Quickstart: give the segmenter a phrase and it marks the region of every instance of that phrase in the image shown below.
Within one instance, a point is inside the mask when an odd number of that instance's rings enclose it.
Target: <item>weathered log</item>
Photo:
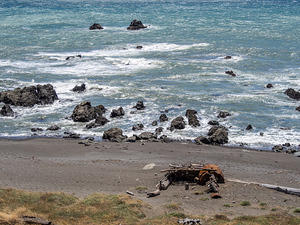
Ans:
[[[29,224],[44,225],[55,225],[52,222],[44,220],[40,218],[31,216],[23,216],[22,219],[23,220],[25,224]]]
[[[152,192],[148,192],[147,194],[147,198],[154,197],[160,195],[160,190],[158,189]]]
[[[163,178],[162,178],[156,186],[158,189],[159,190],[167,190],[167,188],[171,185],[172,181],[170,179],[170,175],[168,174]]]
[[[126,191],[127,194],[133,196],[134,196],[134,193],[129,191]]]
[[[214,175],[212,174],[211,173],[209,180],[207,184],[208,188],[208,193],[216,193],[220,192],[218,190],[219,184],[218,186],[217,181]]]

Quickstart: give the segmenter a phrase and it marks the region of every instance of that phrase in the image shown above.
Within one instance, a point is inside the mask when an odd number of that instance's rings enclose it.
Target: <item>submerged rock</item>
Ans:
[[[269,82],[266,86],[266,88],[273,88],[273,85],[270,83]]]
[[[230,76],[236,77],[236,75],[232,70],[230,71],[225,71],[225,74],[232,75]]]
[[[284,92],[284,93],[289,97],[296,100],[300,100],[300,92],[298,91],[293,90],[295,89],[290,88],[288,89]]]
[[[113,109],[110,115],[111,118],[120,117],[125,115],[125,112],[122,107],[117,108],[119,109]]]
[[[58,99],[57,95],[51,84],[45,84],[47,85],[42,85],[32,86],[21,88],[17,88],[13,90],[6,91],[0,92],[0,102],[4,102],[6,104],[17,105],[15,106],[31,107],[37,104],[40,105],[51,104],[55,102],[53,101],[58,100]]]
[[[162,122],[168,121],[168,116],[167,118],[166,114],[161,114],[159,118],[159,121]]]
[[[144,110],[145,108],[143,101],[138,101],[137,104],[132,108],[136,108],[138,110]]]
[[[229,116],[231,116],[231,114],[229,112],[225,111],[220,111],[217,117],[220,118],[225,118]]]
[[[158,127],[157,129],[156,127],[155,134],[157,134],[158,135],[162,133],[163,131],[163,127]]]
[[[105,29],[99,24],[95,23],[89,27],[89,30],[96,30],[96,29],[100,30]]]
[[[203,136],[200,136],[196,138],[195,137],[194,142],[199,145],[204,144],[211,144],[211,143],[208,138],[207,138]]]
[[[123,135],[123,131],[119,128],[111,128],[111,129],[104,131],[103,138],[104,139],[114,142],[120,142],[124,141],[127,137]]]
[[[65,61],[66,60],[68,60],[78,58],[82,58],[82,55],[77,55],[75,56],[70,56],[66,57]]]
[[[130,24],[128,28],[127,26],[127,30],[137,30],[147,28],[147,26],[144,26],[141,21],[139,21],[135,19],[136,20],[133,20]]]
[[[79,92],[77,93],[84,92],[86,90],[86,86],[84,83],[80,85],[76,85],[72,90],[74,92]]]
[[[219,122],[214,120],[212,120],[207,123],[210,125],[219,125]]]
[[[224,59],[232,59],[232,56],[228,56],[230,55],[226,56],[225,55]]]
[[[148,140],[157,139],[157,135],[153,133],[149,132],[144,132],[142,133],[138,136],[139,141],[140,140]]]
[[[246,128],[246,130],[252,130],[253,128],[251,124],[249,124]]]
[[[5,104],[2,108],[0,112],[0,115],[7,117],[14,117],[14,112],[8,104]]]
[[[44,130],[41,128],[31,128],[31,132],[35,132],[42,131]]]
[[[133,126],[132,129],[134,131],[141,130],[145,127],[144,126],[143,124],[137,124]]]
[[[110,121],[101,115],[97,117],[95,121],[95,122],[90,123],[86,125],[86,128],[89,129],[98,127],[103,126]]]
[[[56,125],[53,125],[49,127],[48,126],[47,130],[54,131],[61,129],[60,127]]]
[[[152,122],[151,125],[153,126],[157,126],[158,124],[158,122],[156,120]]]
[[[296,109],[296,110],[300,112],[300,107],[299,105]]]

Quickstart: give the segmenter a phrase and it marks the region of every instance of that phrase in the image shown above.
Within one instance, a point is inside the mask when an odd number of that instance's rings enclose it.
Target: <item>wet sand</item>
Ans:
[[[127,190],[132,191],[137,197],[150,204],[158,214],[165,210],[164,206],[171,202],[178,204],[186,213],[195,214],[208,214],[223,213],[229,216],[244,215],[256,215],[270,213],[275,207],[279,210],[288,211],[300,206],[300,197],[289,195],[257,186],[230,182],[220,185],[222,199],[210,199],[209,195],[204,192],[207,187],[193,186],[186,192],[183,185],[177,184],[162,192],[160,196],[147,199],[145,191],[154,190],[156,184],[163,175],[160,170],[168,168],[169,163],[213,163],[218,165],[223,171],[225,179],[232,179],[300,188],[300,158],[282,153],[251,151],[243,149],[201,145],[190,143],[120,143],[103,142],[91,143],[89,147],[78,143],[82,140],[48,139],[37,138],[25,140],[0,140],[0,185],[2,189],[8,187],[36,191],[49,191],[73,193],[78,196],[85,196],[94,192],[111,193],[123,193]],[[150,170],[143,170],[144,165],[155,162],[155,167]],[[240,201],[250,201],[252,205],[246,208],[240,205]],[[262,202],[268,204],[263,211],[260,206]],[[141,187],[146,190],[136,191]],[[233,207],[223,207],[228,204]]]

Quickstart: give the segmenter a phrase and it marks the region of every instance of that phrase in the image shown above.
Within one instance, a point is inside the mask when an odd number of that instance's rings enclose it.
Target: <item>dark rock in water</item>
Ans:
[[[94,109],[97,115],[100,116],[106,112],[108,110],[102,105],[97,105],[99,106],[95,106]]]
[[[133,126],[132,129],[134,131],[141,130],[145,127],[144,126],[143,124],[137,124]]]
[[[133,20],[129,26],[128,28],[127,26],[127,30],[137,30],[147,28],[147,26],[144,26],[141,21],[135,20]]]
[[[110,116],[111,118],[120,117],[125,115],[125,112],[122,107],[117,108],[119,109],[113,109]]]
[[[161,134],[163,131],[163,127],[158,127],[157,129],[156,127],[155,134]]]
[[[105,124],[109,122],[109,120],[104,117],[101,115],[97,117],[95,121],[95,122],[90,123],[86,125],[87,130],[88,129],[95,128],[100,126],[104,126]]]
[[[139,141],[140,140],[146,140],[157,139],[157,135],[153,133],[149,132],[144,132],[142,133],[138,136]]]
[[[159,118],[159,121],[162,122],[168,121],[168,116],[167,118],[166,114],[161,114]]]
[[[260,136],[263,136],[265,134],[262,132],[260,132]]]
[[[232,75],[230,76],[236,77],[236,74],[232,71],[225,71],[225,74]]]
[[[123,135],[123,131],[119,128],[112,128],[110,129],[105,131],[103,135],[103,139],[106,139],[113,142],[120,142],[124,141],[127,137]]]
[[[289,143],[284,143],[283,146],[286,147],[290,147],[292,145]]]
[[[89,27],[89,30],[94,30],[99,29],[100,30],[105,29],[99,24],[95,23]]]
[[[80,85],[76,85],[72,90],[74,92],[79,92],[77,93],[84,92],[86,90],[86,86],[84,83]]]
[[[49,127],[48,126],[47,130],[54,131],[61,129],[60,128],[60,127],[56,125],[53,125]]]
[[[151,124],[153,125],[151,126],[157,126],[158,124],[158,122],[157,121],[153,121]]]
[[[70,56],[66,57],[65,61],[66,60],[68,60],[73,59],[77,57],[78,58],[82,58],[82,55],[77,55],[75,56]]]
[[[144,110],[145,108],[143,101],[138,101],[137,104],[132,108],[136,108],[138,110]]]
[[[207,123],[210,125],[219,125],[219,122],[214,120],[212,120]]]
[[[142,49],[144,47],[142,46],[136,46],[137,49]]]
[[[7,117],[14,117],[14,112],[8,104],[5,104],[2,108],[0,112],[0,115]]]
[[[42,85],[32,86],[21,88],[17,88],[13,90],[0,92],[0,102],[4,102],[5,104],[9,104],[18,106],[31,107],[37,104],[42,105],[48,104],[52,104],[55,100],[59,100],[58,99],[57,95],[51,84],[45,84],[47,85]]]
[[[198,119],[196,113],[197,115],[197,111],[195,110],[188,109],[186,112],[186,114],[185,114],[188,119],[188,124],[193,127],[197,127],[200,126],[200,123]]]
[[[42,131],[44,130],[41,128],[31,128],[31,132],[35,132]]]
[[[95,111],[94,107],[92,107],[90,102],[86,101],[84,101],[75,107],[71,116],[74,122],[88,122],[96,118],[97,115]]]
[[[270,83],[266,85],[266,88],[273,88],[273,85]]]
[[[229,116],[230,116],[232,115],[228,112],[224,111],[220,111],[217,117],[220,118],[225,118]]]
[[[183,117],[181,116],[180,116],[176,118],[171,121],[171,130],[172,128],[175,129],[184,129],[185,127],[185,122]]]
[[[300,112],[300,107],[299,105],[296,109],[296,110]]]
[[[272,149],[272,151],[277,152],[282,152],[284,149],[285,148],[281,145],[275,145]]]
[[[296,100],[300,100],[300,92],[298,91],[293,90],[295,89],[290,88],[288,89],[284,92],[284,93],[289,97]]]
[[[232,59],[232,56],[225,56],[224,59]]]
[[[204,144],[210,144],[210,143],[209,139],[203,136],[200,136],[194,139],[195,143],[199,145]]]
[[[63,136],[63,138],[78,139],[80,138],[80,135],[75,133],[69,132],[64,132],[65,136]]]
[[[210,128],[208,132],[208,136],[210,136],[214,134],[216,130],[218,130],[220,128],[227,130],[229,130],[227,128],[221,125],[216,125],[218,126],[214,126]]]
[[[252,130],[253,128],[251,124],[249,124],[246,128],[246,130]]]

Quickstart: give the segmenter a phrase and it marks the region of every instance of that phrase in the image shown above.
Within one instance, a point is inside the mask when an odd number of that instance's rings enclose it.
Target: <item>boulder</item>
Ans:
[[[232,59],[232,56],[228,56],[230,55],[226,56],[225,55],[224,59]]]
[[[17,105],[15,106],[31,107],[37,104],[39,105],[52,104],[55,100],[59,100],[58,99],[57,95],[51,84],[45,84],[47,85],[42,85],[32,86],[21,88],[17,88],[13,90],[6,91],[0,92],[0,102],[4,102],[6,104]]]
[[[143,101],[138,101],[137,104],[132,108],[136,108],[138,110],[144,110],[145,108]]]
[[[266,88],[273,88],[273,85],[270,83],[269,82],[266,86]]]
[[[166,114],[161,114],[159,118],[159,121],[162,122],[168,121],[168,116],[167,118]]]
[[[99,106],[95,106],[94,109],[97,115],[100,116],[106,112],[108,110],[102,105],[97,105]]]
[[[153,133],[149,132],[144,132],[142,133],[138,136],[139,141],[140,140],[146,140],[157,139],[157,135]]]
[[[145,127],[144,126],[143,124],[137,124],[133,126],[132,129],[134,131],[141,130]]]
[[[163,127],[158,127],[157,129],[156,127],[155,134],[157,134],[158,135],[162,133],[163,131]]]
[[[144,26],[141,21],[139,21],[135,19],[136,20],[133,20],[130,24],[128,28],[127,26],[127,30],[137,30],[147,28],[147,26]]]
[[[236,75],[232,70],[230,71],[225,71],[225,74],[232,75],[230,76],[236,77]]]
[[[157,126],[158,124],[158,122],[157,121],[153,121],[151,124],[153,125],[151,126]]]
[[[89,30],[96,30],[96,29],[100,30],[105,29],[99,24],[95,23],[89,27]]]
[[[31,128],[31,132],[35,132],[42,131],[44,130],[41,128]]]
[[[204,144],[210,144],[210,143],[209,139],[203,136],[200,136],[194,139],[195,143],[199,145]]]
[[[111,118],[120,117],[125,115],[125,112],[122,107],[117,108],[119,109],[113,109],[110,116]]]
[[[300,106],[299,106],[295,108],[297,109],[296,110],[300,112]]]
[[[0,112],[0,115],[7,117],[14,117],[14,112],[8,104],[5,104],[2,108]]]
[[[252,130],[253,128],[251,124],[249,124],[246,128],[246,130]]]
[[[209,139],[210,144],[217,145],[221,145],[227,143],[228,143],[228,131],[225,127],[221,126],[215,126],[210,129],[208,134],[209,136],[208,141]]]
[[[193,127],[196,127],[200,126],[200,123],[198,119],[196,113],[197,115],[197,111],[189,109],[185,112],[187,113],[185,114],[188,119],[188,124]]]
[[[84,92],[86,90],[86,86],[84,83],[80,85],[76,85],[72,90],[74,92],[81,93],[79,92]]]
[[[103,138],[104,139],[114,142],[121,142],[127,138],[127,137],[123,135],[123,131],[119,128],[111,128],[111,129],[104,131]]]
[[[290,88],[288,89],[284,92],[284,93],[289,97],[296,100],[300,100],[300,92],[298,91],[293,90],[295,89]]]
[[[142,49],[144,47],[142,46],[136,46],[136,49]]]
[[[219,125],[219,122],[214,120],[212,120],[207,123],[210,125]]]
[[[60,127],[56,125],[53,125],[49,127],[48,126],[47,130],[54,131],[61,129]]]
[[[92,107],[90,102],[86,101],[84,101],[75,107],[71,116],[74,122],[88,122],[96,118],[97,114],[94,107]]]
[[[225,118],[229,116],[230,116],[232,115],[228,112],[224,111],[220,111],[217,117],[220,118]]]
[[[178,117],[172,120],[171,125],[171,129],[184,129],[185,127],[185,122],[183,117],[181,116]]]
[[[95,122],[90,123],[86,125],[86,128],[89,129],[98,127],[103,126],[110,121],[101,115],[99,116],[97,116],[97,117],[95,121]]]

